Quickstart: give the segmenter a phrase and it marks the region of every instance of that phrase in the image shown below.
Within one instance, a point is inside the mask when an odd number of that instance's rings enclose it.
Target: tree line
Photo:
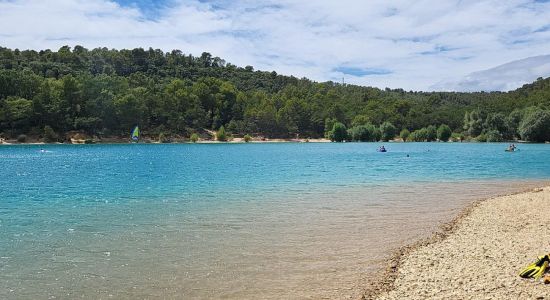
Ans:
[[[188,138],[205,130],[218,130],[223,127],[226,135],[251,135],[284,138],[311,138],[328,137],[334,140],[340,140],[338,133],[346,132],[342,140],[365,141],[391,139],[399,135],[406,140],[446,140],[448,134],[489,141],[520,138],[532,141],[550,140],[547,135],[541,134],[539,129],[548,126],[548,108],[550,104],[550,79],[540,79],[511,92],[471,93],[405,91],[401,89],[382,89],[329,82],[318,83],[307,79],[281,75],[274,72],[255,71],[252,66],[238,67],[208,53],[204,53],[199,57],[184,54],[178,50],[168,52],[152,49],[117,50],[104,48],[89,49],[79,46],[71,47],[65,46],[56,51],[15,50],[0,47],[0,134],[9,139],[24,134],[50,140],[65,140],[68,132],[82,132],[92,136],[127,136],[132,127],[139,124],[143,134],[156,137],[161,134],[167,139],[173,136]]]

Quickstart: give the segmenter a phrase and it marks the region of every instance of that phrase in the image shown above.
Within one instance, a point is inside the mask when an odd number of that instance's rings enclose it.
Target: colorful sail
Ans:
[[[135,142],[137,142],[139,139],[140,131],[139,133],[139,128],[137,125],[133,130],[131,136],[132,140]]]

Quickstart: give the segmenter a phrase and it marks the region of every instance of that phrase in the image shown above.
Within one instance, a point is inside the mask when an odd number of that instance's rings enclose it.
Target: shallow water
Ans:
[[[370,143],[312,144],[110,145],[8,146],[0,148],[0,298],[158,298],[342,298],[359,295],[392,249],[426,236],[472,200],[541,184],[550,178],[550,145],[520,145],[520,153],[504,153],[505,144],[431,144],[425,143],[385,144],[390,153],[378,153],[373,150],[379,145]]]

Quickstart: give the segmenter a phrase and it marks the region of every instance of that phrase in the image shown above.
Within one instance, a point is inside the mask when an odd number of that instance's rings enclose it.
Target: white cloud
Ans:
[[[451,79],[442,81],[433,86],[435,90],[458,91],[507,91],[521,86],[527,83],[532,82],[543,75],[550,76],[550,55],[537,56],[511,62],[497,67],[482,71],[475,72],[461,78],[455,80]]]
[[[347,81],[358,84],[419,90],[426,90],[444,78],[461,76],[526,57],[548,54],[550,47],[550,3],[523,0],[441,1],[326,0],[310,1],[286,0],[245,0],[225,1],[173,0],[152,20],[136,7],[124,7],[107,0],[0,0],[0,45],[20,49],[41,49],[80,44],[88,48],[97,47],[121,48],[144,47],[160,48],[166,51],[177,49],[197,55],[205,51],[238,65],[252,65],[257,69],[267,70],[321,81],[330,80],[340,81],[344,74],[334,71],[340,67],[369,70],[385,70],[392,73],[363,75],[346,74]],[[523,78],[514,81],[522,82]]]

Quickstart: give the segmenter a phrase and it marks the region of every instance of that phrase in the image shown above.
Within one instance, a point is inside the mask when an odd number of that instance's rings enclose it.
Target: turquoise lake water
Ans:
[[[377,153],[375,143],[267,143],[263,144],[200,144],[168,145],[150,144],[107,145],[17,145],[0,147],[0,299],[39,298],[192,298],[288,298],[321,297],[337,298],[356,294],[367,282],[367,273],[389,250],[423,236],[472,200],[547,182],[550,178],[550,144],[521,144],[515,153],[505,153],[506,143],[385,143],[388,153]]]

